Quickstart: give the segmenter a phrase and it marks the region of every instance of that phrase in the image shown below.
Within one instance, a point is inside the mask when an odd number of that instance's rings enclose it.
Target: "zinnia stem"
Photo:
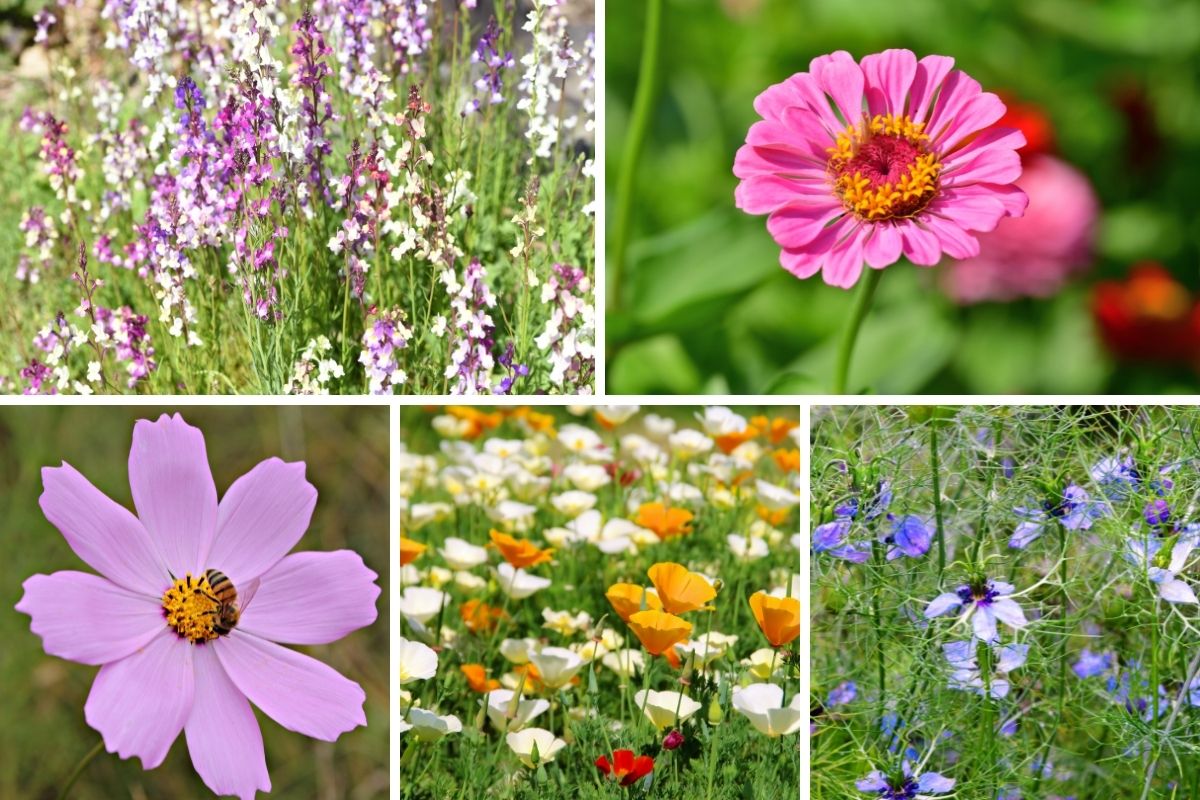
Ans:
[[[647,0],[646,7],[645,33],[637,87],[624,149],[620,163],[615,204],[615,213],[608,274],[609,280],[607,302],[609,311],[618,311],[622,304],[622,280],[624,276],[634,199],[633,195],[638,163],[647,133],[655,95],[663,1],[659,0]]]
[[[859,281],[850,316],[843,333],[838,352],[833,385],[833,394],[845,394],[851,359],[855,345],[862,323],[870,309],[877,286],[884,270],[868,269],[865,276]]]
[[[101,740],[82,758],[68,778],[58,796],[58,800],[65,800],[76,782],[83,772],[93,759],[103,751],[104,747],[103,739]]]

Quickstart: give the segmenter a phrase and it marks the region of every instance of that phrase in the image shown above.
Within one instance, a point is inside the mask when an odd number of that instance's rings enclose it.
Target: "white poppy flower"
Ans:
[[[611,478],[603,466],[595,464],[573,463],[563,469],[562,476],[578,490],[593,492],[610,483]]]
[[[737,558],[749,561],[760,559],[768,555],[769,551],[767,544],[763,539],[735,534],[728,534],[726,538],[730,549]]]
[[[438,551],[449,566],[456,570],[467,570],[485,563],[488,559],[488,554],[484,547],[472,544],[460,538],[454,537],[448,537]]]
[[[540,648],[538,640],[532,638],[516,639],[506,639],[501,641],[499,649],[502,656],[512,663],[518,665],[528,663],[533,652]]]
[[[783,668],[783,660],[774,648],[762,648],[752,653],[750,657],[740,661],[741,665],[745,667],[750,674],[761,680],[767,680]]]
[[[427,587],[406,587],[403,592],[398,605],[400,612],[421,623],[426,623],[437,615],[441,607],[449,602],[449,597],[442,591]]]
[[[523,599],[542,589],[549,587],[553,581],[548,579],[529,574],[524,569],[515,569],[508,562],[502,562],[496,568],[501,589],[512,599]]]
[[[485,709],[488,717],[494,727],[501,731],[515,731],[525,726],[532,720],[549,709],[549,701],[542,699],[522,699],[517,703],[513,704],[514,692],[507,689],[496,689],[487,693],[479,702]]]
[[[506,735],[506,741],[511,750],[516,754],[523,764],[531,768],[554,760],[556,754],[566,746],[566,742],[556,737],[548,730],[537,728],[528,728],[517,732],[511,732]],[[536,745],[537,756],[535,761],[533,754]]]
[[[700,422],[705,432],[712,436],[720,436],[744,433],[748,423],[745,418],[737,414],[727,407],[719,406],[713,406],[704,408],[703,416],[699,413],[695,416]]]
[[[733,708],[748,718],[753,726],[763,734],[772,737],[792,734],[799,730],[802,724],[802,696],[798,692],[787,706],[783,706],[783,689],[775,684],[767,683],[756,683],[735,691],[732,700]]]
[[[756,487],[758,502],[770,511],[790,510],[798,507],[800,503],[800,496],[783,487],[778,486],[759,479],[756,483]]]
[[[714,445],[713,440],[699,431],[691,429],[683,429],[670,435],[668,441],[675,454],[684,459],[695,457],[711,451]]]
[[[541,683],[552,689],[558,689],[567,684],[583,666],[584,662],[580,655],[568,649],[559,647],[546,647],[535,653],[530,653],[530,660],[539,671]]]
[[[677,707],[679,721],[686,720],[702,707],[700,703],[678,692],[646,690],[639,690],[634,697],[636,705],[640,708],[644,707],[644,712],[646,716],[657,728],[661,729],[675,724]]]
[[[420,642],[412,641],[399,636],[399,676],[401,685],[420,680],[426,680],[435,676],[438,666],[438,657],[435,651]]]
[[[593,508],[597,501],[597,497],[593,493],[574,490],[570,490],[551,497],[550,502],[556,510],[567,517],[574,518]]]
[[[411,708],[408,713],[408,720],[416,737],[425,741],[435,741],[450,733],[461,732],[462,728],[460,720],[454,715],[441,716],[435,713],[418,708]]]
[[[601,661],[603,665],[621,677],[627,679],[641,673],[644,667],[644,655],[641,649],[622,649],[610,652],[604,655]]]
[[[573,615],[568,611],[556,611],[549,608],[543,608],[542,613],[544,623],[542,627],[557,631],[565,637],[583,630],[590,626],[592,622],[592,616],[586,612],[581,612]]]
[[[597,406],[594,411],[598,419],[603,423],[611,427],[615,427],[623,423],[632,417],[639,410],[639,406],[635,405],[609,405],[605,406]]]

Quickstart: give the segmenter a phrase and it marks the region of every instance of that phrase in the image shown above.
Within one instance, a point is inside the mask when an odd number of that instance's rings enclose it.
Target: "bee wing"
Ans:
[[[239,607],[238,605],[239,614],[244,613],[252,601],[261,583],[261,578],[256,578],[245,585],[244,589],[239,590]]]

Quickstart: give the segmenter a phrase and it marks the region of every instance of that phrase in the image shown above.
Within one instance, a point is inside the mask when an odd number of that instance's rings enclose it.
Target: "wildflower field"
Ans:
[[[800,691],[799,452],[798,409],[542,407],[406,409],[401,419],[400,790],[402,798],[552,797],[795,798],[800,791],[799,738],[806,698]]]
[[[1034,798],[1179,798],[1200,796],[1200,635],[1196,586],[1200,486],[1199,411],[1193,407],[920,407],[815,409],[812,467],[812,797],[821,798],[881,797]]]
[[[594,11],[591,0],[333,0],[308,4],[231,0],[200,4],[113,0],[101,3],[17,3],[11,50],[0,55],[0,127],[7,140],[0,177],[0,293],[9,301],[0,316],[0,393],[51,393],[591,393],[594,373],[593,221]]]
[[[228,797],[380,797],[389,787],[388,574],[388,415],[384,408],[188,408],[182,413],[154,408],[0,408],[0,508],[5,556],[0,562],[0,683],[0,795],[7,798]],[[237,615],[217,617],[207,595],[235,586]],[[180,585],[191,585],[196,593],[184,599]],[[224,579],[197,579],[219,569]]]
[[[612,0],[606,4],[606,252],[606,380],[611,393],[834,393],[1194,393],[1200,382],[1200,240],[1194,224],[1200,203],[1190,189],[1200,178],[1200,87],[1193,79],[1200,61],[1200,6],[1191,0],[1022,0],[995,2],[857,0]]]

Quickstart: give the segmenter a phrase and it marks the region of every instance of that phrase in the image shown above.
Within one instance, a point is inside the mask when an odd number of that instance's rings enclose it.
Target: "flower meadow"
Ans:
[[[153,393],[586,394],[594,388],[594,148],[595,62],[592,3],[581,0],[326,0],[298,5],[231,0],[196,5],[157,0],[49,3],[32,19],[37,27],[0,99],[0,122],[10,137],[8,164],[0,172],[1,291],[11,300],[0,324],[0,393]]]
[[[800,434],[798,409],[603,406],[407,409],[401,418],[400,791],[402,798],[550,797],[793,798],[800,792],[799,743],[807,699],[800,690],[801,580],[799,569]]]
[[[913,407],[815,409],[812,438],[812,797],[827,798],[1153,798],[1200,796],[1200,629],[1197,625],[1196,563],[1200,552],[1200,467],[1196,407]]]

